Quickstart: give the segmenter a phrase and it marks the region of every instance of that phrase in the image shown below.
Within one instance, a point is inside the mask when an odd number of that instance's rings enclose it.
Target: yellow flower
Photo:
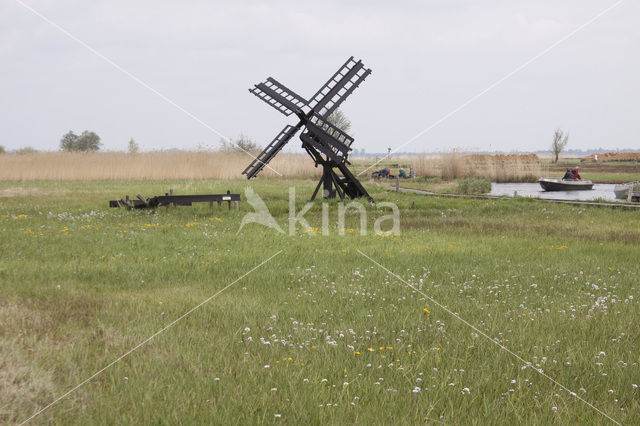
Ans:
[[[430,314],[430,311],[426,308],[424,308],[424,311],[428,314]]]

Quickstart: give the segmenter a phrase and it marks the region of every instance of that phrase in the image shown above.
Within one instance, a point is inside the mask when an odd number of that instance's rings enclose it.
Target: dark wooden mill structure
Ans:
[[[309,101],[305,99],[271,77],[265,82],[257,84],[249,91],[279,111],[286,116],[294,114],[300,119],[296,126],[287,125],[273,140],[251,163],[242,173],[250,179],[256,176],[299,131],[303,129],[300,135],[302,146],[315,163],[316,167],[322,166],[323,171],[322,176],[311,198],[315,198],[321,186],[323,187],[323,198],[335,198],[337,194],[342,199],[346,196],[351,198],[366,197],[370,202],[374,201],[362,185],[347,167],[350,163],[347,158],[354,139],[328,121],[329,117],[364,80],[372,71],[351,56],[342,66],[320,89]]]

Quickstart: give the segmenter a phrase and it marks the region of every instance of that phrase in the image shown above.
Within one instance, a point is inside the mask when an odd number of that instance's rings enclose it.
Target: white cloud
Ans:
[[[262,3],[250,1],[220,2],[203,1],[77,2],[30,1],[30,5],[225,134],[236,135],[242,131],[265,145],[287,121],[247,93],[246,89],[270,74],[303,95],[311,96],[349,55],[357,56],[373,69],[373,73],[343,107],[353,122],[356,148],[378,151],[397,146],[608,6],[605,1],[533,2],[441,1],[304,3],[288,1]],[[635,73],[640,60],[633,52],[640,40],[637,24],[640,6],[627,2],[406,148],[421,152],[462,146],[483,149],[545,149],[556,126],[567,128],[573,136],[569,147],[637,147],[640,131],[636,118],[640,88]],[[11,0],[0,4],[0,85],[3,95],[0,99],[0,144],[13,148],[26,145],[55,150],[59,137],[68,130],[96,129],[109,149],[123,149],[131,136],[145,147],[194,147],[200,144],[215,145],[219,138]]]

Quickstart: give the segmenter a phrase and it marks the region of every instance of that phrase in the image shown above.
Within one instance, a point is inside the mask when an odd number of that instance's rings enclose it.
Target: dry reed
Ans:
[[[542,170],[539,158],[534,154],[483,155],[462,155],[454,151],[447,154],[416,157],[411,160],[411,165],[415,170],[418,176],[429,177],[440,177],[444,179],[452,179],[464,177],[486,178],[498,182],[521,181],[535,181],[541,176]]]
[[[136,154],[110,153],[37,152],[19,155],[0,155],[0,181],[23,181],[46,180],[58,181],[89,180],[149,180],[172,179],[231,179],[244,177],[241,173],[252,160],[250,156],[244,153],[212,152],[157,152]],[[308,176],[319,175],[321,169],[315,168],[311,159],[304,155],[282,153],[269,163],[270,168],[266,167],[261,171],[260,176],[269,177],[278,177],[277,171],[284,177]]]
[[[640,153],[635,152],[607,152],[609,153],[593,154],[588,156],[581,159],[582,162],[587,161],[596,161],[596,154],[597,156],[597,161],[602,162],[627,161],[640,161]]]

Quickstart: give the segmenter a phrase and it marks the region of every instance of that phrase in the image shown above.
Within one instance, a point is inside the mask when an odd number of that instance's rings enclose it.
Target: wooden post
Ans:
[[[633,193],[633,189],[634,185],[632,183],[629,187],[627,197],[627,202],[631,202],[632,200]]]
[[[395,191],[398,192],[399,192],[399,175],[397,175],[396,178],[395,187]]]
[[[237,200],[233,202],[235,203],[234,204],[235,210],[239,210],[239,204]]]

